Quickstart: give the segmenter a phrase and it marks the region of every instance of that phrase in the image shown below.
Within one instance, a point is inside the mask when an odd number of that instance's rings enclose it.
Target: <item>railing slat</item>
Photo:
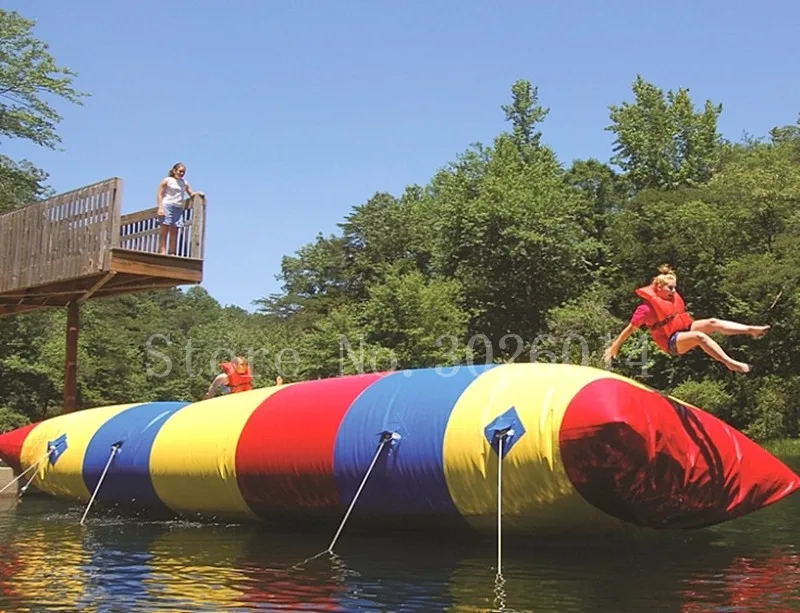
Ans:
[[[105,195],[113,195],[121,183],[121,179],[113,178],[28,205],[0,216],[0,232],[4,245],[0,246],[0,292],[50,283],[84,274],[92,274],[102,270],[104,254],[95,237],[106,231],[112,220]]]

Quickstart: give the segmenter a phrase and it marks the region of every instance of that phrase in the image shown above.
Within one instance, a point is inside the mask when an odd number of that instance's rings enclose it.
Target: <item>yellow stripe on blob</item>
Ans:
[[[568,369],[558,365],[542,363],[530,364],[503,364],[482,374],[465,390],[453,409],[445,433],[443,453],[445,475],[453,501],[465,519],[479,529],[496,520],[497,502],[498,449],[486,427],[513,427],[514,435],[504,441],[505,450],[502,471],[503,520],[509,528],[519,527],[528,531],[539,528],[550,533],[561,525],[568,529],[578,521],[606,525],[616,521],[586,502],[571,483],[561,460],[559,445],[560,426],[569,402],[582,387],[599,378],[622,378],[597,369]]]
[[[211,513],[256,518],[242,497],[237,483],[236,464],[236,451],[240,435],[250,416],[263,402],[284,385],[231,394],[189,405],[174,414],[161,428],[153,443],[150,459],[150,473],[154,489],[161,501],[177,513]]]
[[[47,453],[48,445],[57,441],[55,453],[51,456],[54,461],[46,460],[39,463],[33,485],[40,490],[49,494],[86,501],[91,497],[83,479],[83,465],[86,452],[94,434],[110,419],[123,412],[142,403],[107,406],[85,411],[78,411],[54,417],[44,421],[31,430],[24,442],[20,456],[22,465],[27,467],[39,461]]]

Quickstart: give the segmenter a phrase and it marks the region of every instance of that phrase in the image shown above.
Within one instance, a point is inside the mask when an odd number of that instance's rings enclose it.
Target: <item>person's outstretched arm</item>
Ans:
[[[604,353],[603,360],[607,362],[616,357],[622,345],[638,328],[629,323],[620,333],[610,346]]]

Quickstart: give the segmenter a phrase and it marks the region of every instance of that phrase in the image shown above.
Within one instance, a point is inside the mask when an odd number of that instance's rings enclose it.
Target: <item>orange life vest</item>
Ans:
[[[673,300],[667,300],[658,296],[655,291],[653,284],[636,289],[635,293],[646,301],[654,311],[658,322],[649,328],[653,339],[658,346],[667,353],[669,353],[668,343],[671,336],[676,332],[690,329],[693,319],[685,308],[685,304],[682,298],[677,292],[673,292]]]
[[[238,373],[234,364],[230,362],[226,362],[219,365],[228,377],[228,386],[230,390],[230,393],[235,393],[250,390],[252,389],[252,375],[249,366],[248,367],[246,373]]]

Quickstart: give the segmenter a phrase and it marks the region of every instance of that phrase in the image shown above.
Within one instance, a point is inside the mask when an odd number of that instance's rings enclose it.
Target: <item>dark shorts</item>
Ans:
[[[668,341],[669,354],[673,356],[678,356],[679,354],[677,348],[677,335],[683,332],[689,331],[689,328],[684,330],[680,330],[673,333],[670,337]]]

